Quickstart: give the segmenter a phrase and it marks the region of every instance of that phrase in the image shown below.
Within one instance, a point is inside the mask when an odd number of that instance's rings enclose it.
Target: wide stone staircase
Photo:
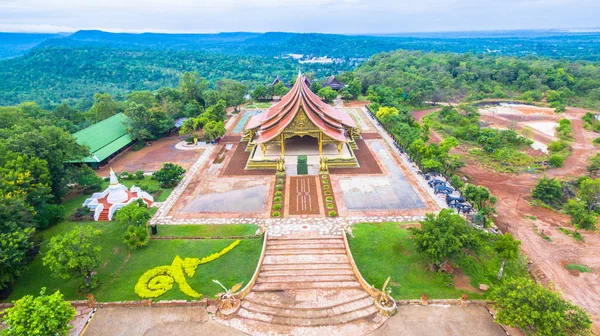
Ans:
[[[245,323],[255,327],[240,328],[251,334],[259,334],[265,331],[265,325],[270,325],[269,331],[275,330],[276,334],[290,333],[293,328],[335,326],[355,328],[356,335],[364,334],[358,330],[375,330],[385,319],[377,313],[372,297],[363,290],[356,277],[346,253],[343,235],[320,235],[316,232],[279,237],[269,237],[262,266],[259,275],[251,293],[244,298],[237,316],[238,326]]]

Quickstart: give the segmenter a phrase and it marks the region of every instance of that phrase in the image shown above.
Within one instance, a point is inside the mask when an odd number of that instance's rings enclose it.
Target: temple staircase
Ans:
[[[298,328],[331,328],[330,332],[323,330],[324,334],[347,334],[348,327],[356,331],[356,335],[365,334],[379,327],[386,319],[378,313],[371,296],[363,290],[354,273],[347,255],[342,235],[321,235],[317,233],[298,233],[288,236],[268,238],[264,259],[256,283],[249,294],[243,300],[234,323],[229,324],[249,334],[259,334],[267,330],[275,335],[296,333]]]

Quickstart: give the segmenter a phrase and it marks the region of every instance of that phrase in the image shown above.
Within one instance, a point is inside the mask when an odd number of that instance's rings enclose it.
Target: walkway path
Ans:
[[[265,256],[257,281],[250,294],[245,297],[237,317],[221,322],[252,335],[341,335],[366,335],[381,326],[386,319],[378,313],[371,296],[363,290],[354,273],[347,255],[342,234],[328,235],[321,235],[315,232],[297,232],[290,235],[268,238]]]

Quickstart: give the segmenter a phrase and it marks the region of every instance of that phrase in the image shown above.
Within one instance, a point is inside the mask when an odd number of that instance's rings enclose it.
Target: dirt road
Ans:
[[[572,238],[558,231],[559,226],[572,228],[568,216],[547,209],[529,206],[531,188],[545,174],[531,174],[509,175],[486,171],[478,162],[471,161],[460,171],[470,177],[475,184],[486,186],[498,199],[497,208],[498,212],[497,223],[502,230],[510,232],[518,239],[522,241],[522,249],[532,263],[531,272],[538,281],[545,283],[552,282],[556,288],[560,290],[565,298],[584,308],[593,316],[595,332],[600,334],[600,235],[582,232],[585,242],[580,244]],[[570,108],[560,116],[571,119],[575,136],[572,146],[574,151],[565,162],[563,168],[550,169],[544,173],[550,177],[566,178],[585,175],[589,158],[599,151],[590,141],[598,135],[584,130],[581,118],[585,111],[577,108]],[[582,273],[570,271],[565,268],[565,264],[583,264],[593,269],[595,273]],[[546,144],[553,139],[537,134],[536,140]],[[413,114],[422,119],[426,111],[418,111]],[[538,232],[550,237],[551,241],[544,240]],[[535,216],[537,220],[525,219],[526,215]]]

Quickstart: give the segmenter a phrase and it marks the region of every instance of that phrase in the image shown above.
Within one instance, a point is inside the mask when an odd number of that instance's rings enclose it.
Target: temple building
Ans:
[[[356,167],[358,163],[353,151],[356,147],[355,137],[361,136],[354,120],[346,112],[337,110],[333,107],[325,103],[314,93],[310,90],[308,82],[300,72],[298,77],[290,91],[276,104],[259,114],[252,117],[246,126],[243,140],[248,142],[247,150],[251,152],[246,168],[251,169],[277,168],[293,174],[299,156],[306,156],[310,172],[316,172],[329,168],[344,167]]]
[[[335,76],[331,75],[322,85],[322,87],[329,87],[333,89],[334,90],[338,91],[344,88],[346,86],[345,85],[337,80]]]
[[[88,208],[94,212],[94,221],[108,221],[112,220],[114,213],[123,207],[141,198],[145,204],[149,206],[154,202],[154,198],[150,194],[133,185],[130,190],[119,182],[117,177],[111,167],[110,172],[110,182],[109,187],[100,193],[95,193],[81,205]]]

